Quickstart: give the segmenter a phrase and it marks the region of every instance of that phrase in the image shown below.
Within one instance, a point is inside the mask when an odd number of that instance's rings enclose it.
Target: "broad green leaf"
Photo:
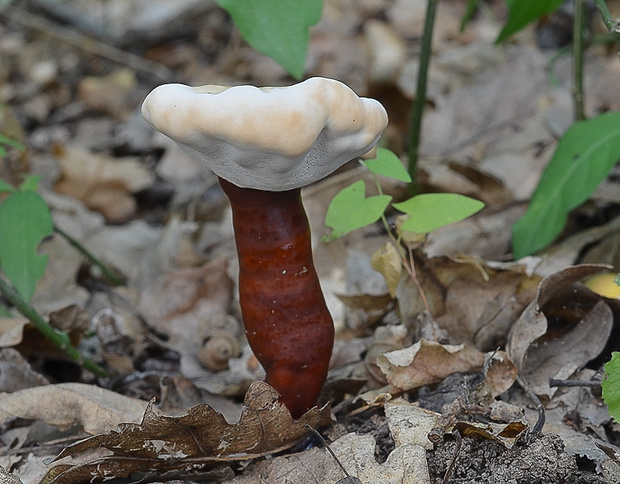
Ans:
[[[620,157],[620,112],[609,112],[592,119],[576,123],[568,129],[560,141],[552,158],[544,172],[532,197],[525,215],[513,226],[513,252],[516,259],[533,253],[549,245],[561,233],[570,211],[585,201],[605,178]]]
[[[618,422],[620,422],[620,352],[612,352],[612,357],[610,361],[605,364],[605,374],[602,383],[602,393],[603,399],[608,406],[610,415]]]
[[[377,195],[366,198],[364,181],[360,180],[342,190],[334,197],[329,206],[327,211],[325,224],[334,231],[328,236],[323,237],[324,242],[330,241],[343,236],[352,231],[376,222],[380,218],[391,201],[392,197],[388,195]]]
[[[37,253],[37,247],[42,238],[52,233],[53,225],[48,206],[38,193],[31,191],[19,191],[12,194],[0,204],[0,267],[24,299],[29,301],[35,289],[37,281],[43,276],[47,262],[47,257]]]
[[[412,181],[409,174],[396,154],[387,149],[379,148],[375,159],[362,161],[362,164],[368,168],[372,173],[389,177],[405,182],[409,183]]]
[[[441,193],[427,194],[418,195],[406,201],[392,204],[394,207],[402,212],[411,215],[402,225],[400,230],[417,233],[427,233],[439,228],[462,220],[476,213],[484,207],[484,203],[480,201],[459,194]]]
[[[243,37],[253,48],[275,60],[294,77],[299,79],[303,75],[307,54],[307,50],[310,36],[309,27],[316,24],[320,20],[322,11],[322,0],[217,0],[218,4],[228,11]]]
[[[507,22],[496,39],[496,44],[501,43],[531,22],[559,8],[565,0],[505,0],[509,10],[509,16]]]
[[[15,192],[16,190],[13,186],[4,181],[5,180],[0,179],[0,193],[7,192]]]

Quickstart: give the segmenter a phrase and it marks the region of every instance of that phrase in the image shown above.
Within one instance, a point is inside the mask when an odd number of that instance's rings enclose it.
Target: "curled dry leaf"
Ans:
[[[477,438],[481,438],[495,441],[501,444],[506,448],[511,449],[524,435],[529,426],[521,421],[517,421],[506,424],[499,424],[491,422],[486,423],[470,422],[457,422],[456,427],[463,437]]]
[[[587,277],[604,270],[609,270],[609,266],[601,265],[580,265],[567,268],[545,278],[540,282],[537,294],[511,328],[506,348],[507,352],[519,371],[522,370],[526,354],[532,343],[547,332],[547,318],[541,309],[552,299],[557,292]]]
[[[444,345],[423,339],[409,347],[384,354],[377,359],[377,364],[386,377],[390,384],[405,391],[441,381],[447,376],[457,372],[468,373],[480,370],[485,360],[484,354],[476,349],[466,344],[456,345]]]
[[[135,472],[152,472],[158,474],[174,470],[187,471],[227,461],[247,460],[284,450],[298,442],[308,433],[306,423],[316,428],[327,424],[332,420],[330,408],[312,408],[294,422],[285,406],[279,402],[279,394],[265,382],[255,382],[250,387],[246,395],[240,421],[230,425],[222,415],[206,404],[192,407],[186,415],[178,417],[161,416],[155,413],[151,402],[146,409],[140,424],[128,423],[119,425],[119,429],[85,439],[66,448],[56,457],[56,461],[68,456],[74,456],[90,450],[104,448],[112,454],[78,465],[60,464],[50,470],[46,484],[72,484],[95,478],[126,477]]]

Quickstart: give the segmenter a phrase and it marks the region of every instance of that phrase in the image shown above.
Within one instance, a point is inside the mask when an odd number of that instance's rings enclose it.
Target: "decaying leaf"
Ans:
[[[506,424],[499,424],[491,422],[486,423],[468,422],[459,422],[455,425],[463,437],[482,438],[495,441],[500,443],[506,448],[511,449],[524,435],[528,428],[526,424],[520,421],[516,421]]]
[[[41,420],[62,430],[79,424],[90,434],[100,433],[116,427],[120,422],[137,422],[147,406],[147,402],[127,397],[112,391],[96,386],[79,383],[64,383],[62,384],[39,386],[18,391],[13,393],[0,395],[0,423],[12,417],[19,417],[25,419]]]
[[[102,154],[92,153],[76,147],[57,148],[56,154],[62,169],[62,175],[55,187],[58,192],[71,195],[81,200],[90,208],[103,214],[108,221],[121,221],[126,219],[136,211],[136,203],[132,194],[152,185],[154,181],[154,176],[136,157],[114,158]]]
[[[595,358],[603,351],[611,333],[613,322],[613,315],[611,310],[605,302],[599,301],[586,316],[582,319],[568,332],[555,337],[551,340],[531,345],[528,350],[522,370],[522,375],[536,394],[550,396],[556,391],[549,387],[549,379],[567,379],[577,370],[584,367],[586,363]]]
[[[520,371],[523,367],[525,356],[531,344],[547,332],[547,318],[541,310],[554,296],[557,292],[588,276],[592,275],[603,270],[608,270],[609,266],[597,265],[581,265],[567,268],[547,277],[540,283],[537,295],[527,307],[511,328],[506,349],[512,360]]]
[[[377,364],[385,375],[390,384],[402,390],[409,390],[433,383],[440,382],[447,376],[456,372],[467,373],[480,370],[484,362],[484,354],[476,349],[466,344],[456,345],[443,345],[422,339],[410,347],[384,354],[377,359]]]
[[[391,242],[387,242],[384,247],[375,252],[371,258],[371,266],[377,271],[381,273],[384,277],[390,294],[393,298],[396,294],[396,288],[400,280],[402,269],[402,265],[400,256],[397,250]]]
[[[147,406],[140,424],[128,423],[120,424],[119,429],[82,440],[66,448],[56,457],[55,461],[96,449],[108,449],[108,455],[77,465],[60,464],[50,470],[48,479],[44,480],[45,484],[70,484],[97,477],[126,477],[134,472],[153,472],[157,474],[174,470],[189,470],[212,466],[221,462],[251,459],[287,449],[303,438],[308,432],[306,423],[316,428],[331,422],[331,411],[328,407],[310,409],[297,422],[292,419],[286,407],[278,401],[280,395],[265,382],[255,382],[249,387],[239,423],[229,424],[223,416],[208,405],[199,405],[191,408],[185,416],[177,417],[159,415],[154,412],[152,402]]]
[[[428,438],[428,435],[435,425],[439,414],[419,407],[401,399],[397,399],[385,403],[385,413],[393,440],[394,440],[396,447],[406,444],[411,444],[418,445],[427,450],[433,449],[433,445]]]

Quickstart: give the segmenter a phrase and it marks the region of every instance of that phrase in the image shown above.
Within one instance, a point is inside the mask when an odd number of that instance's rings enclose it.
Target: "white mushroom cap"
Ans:
[[[323,78],[312,78],[289,87],[259,88],[248,86],[227,87],[211,85],[192,87],[180,84],[168,84],[157,87],[146,98],[142,106],[142,114],[149,124],[174,140],[193,158],[205,165],[221,177],[241,187],[273,191],[282,191],[305,186],[328,175],[348,161],[360,156],[374,147],[388,122],[386,111],[377,100],[359,97],[348,87],[339,81]]]

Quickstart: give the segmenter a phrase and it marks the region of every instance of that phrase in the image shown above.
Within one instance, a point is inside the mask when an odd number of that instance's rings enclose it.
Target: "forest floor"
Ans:
[[[367,196],[378,193],[370,176],[355,160],[330,177],[304,189],[303,199],[312,229],[315,263],[336,328],[336,344],[320,405],[295,422],[279,402],[246,342],[237,302],[237,264],[229,206],[213,173],[189,159],[171,140],[153,130],[140,116],[141,101],[161,83],[279,86],[296,83],[278,64],[246,45],[225,11],[209,0],[90,0],[51,2],[41,0],[0,6],[0,133],[26,145],[26,151],[10,149],[0,161],[0,178],[15,187],[28,175],[39,176],[39,192],[49,206],[55,225],[119,276],[124,283],[116,285],[58,231],[40,244],[49,261],[30,304],[56,329],[67,332],[79,351],[109,373],[98,377],[49,343],[5,298],[0,316],[0,483],[65,484],[88,482],[339,483],[346,482],[343,468],[364,483],[620,483],[620,431],[600,396],[604,364],[619,347],[620,302],[591,292],[582,281],[604,269],[620,269],[620,177],[616,169],[589,200],[571,213],[566,229],[551,248],[516,262],[511,257],[511,227],[522,216],[559,139],[573,121],[571,55],[557,55],[571,35],[570,11],[552,15],[499,46],[493,43],[507,15],[502,1],[486,2],[463,31],[459,29],[468,1],[439,1],[417,179],[424,192],[455,192],[484,201],[486,207],[471,218],[431,233],[423,245],[413,248],[410,256],[432,312],[428,315],[414,281],[404,271],[391,294],[388,270],[374,271],[370,258],[391,242],[380,223],[326,243],[325,213],[336,192],[360,179],[367,181]],[[413,100],[425,6],[424,0],[325,0],[321,22],[312,28],[305,77],[320,76],[341,80],[361,96],[379,99],[391,120],[380,143],[406,160],[408,117]],[[585,52],[586,115],[620,110],[620,64],[613,45],[594,45]],[[381,178],[383,191],[400,201],[408,196],[406,185]],[[21,233],[0,225],[1,239],[20,241]],[[307,431],[306,423],[319,430],[331,449]],[[593,15],[592,31],[603,31]]]

